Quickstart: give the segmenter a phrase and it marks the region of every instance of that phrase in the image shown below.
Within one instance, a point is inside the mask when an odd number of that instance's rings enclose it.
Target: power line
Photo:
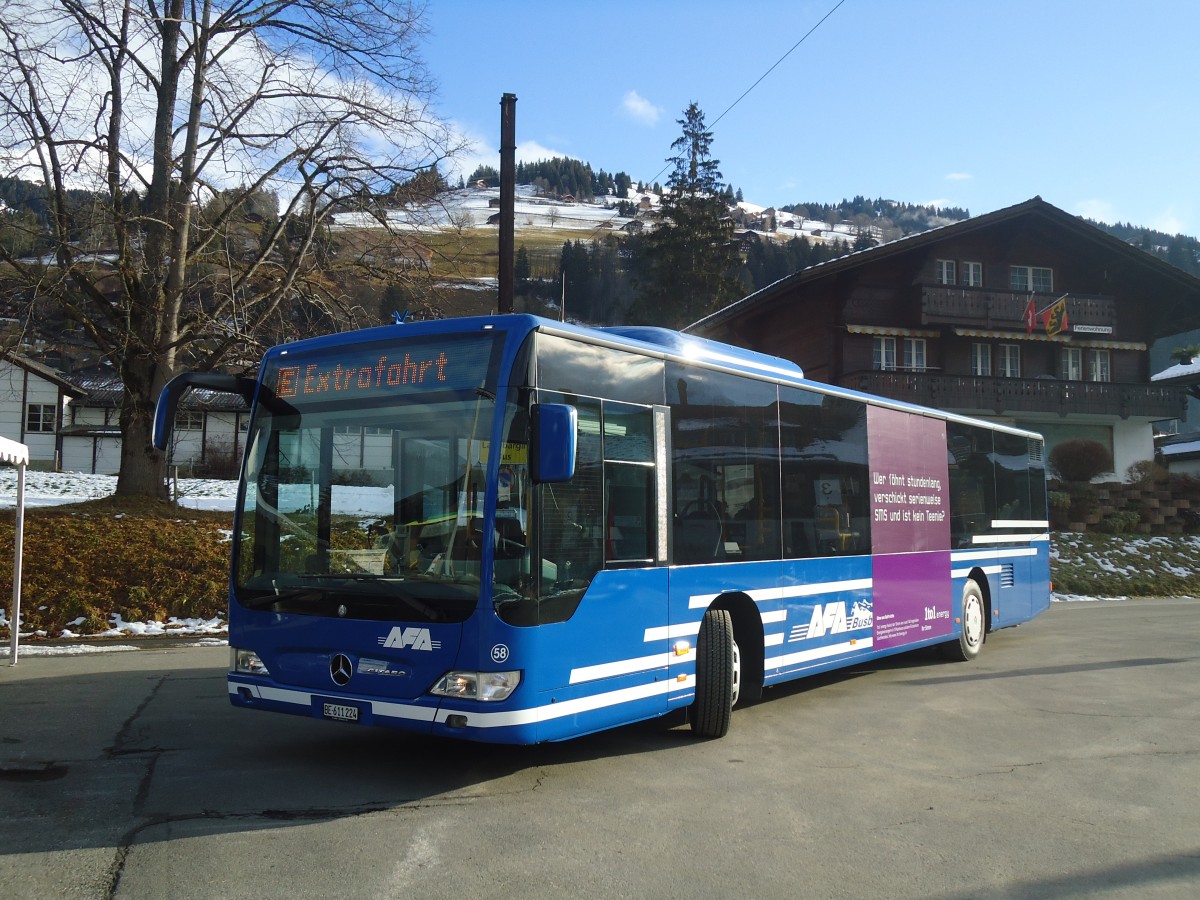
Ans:
[[[748,88],[724,111],[711,123],[710,127],[714,126],[727,114],[734,108],[769,75],[831,16],[847,0],[840,0],[837,4],[823,17],[781,57]]]
[[[838,0],[838,2],[769,68],[708,126],[710,128],[714,126],[731,111],[799,47],[835,12],[844,4],[847,0]],[[671,165],[669,161],[650,181],[655,182]],[[589,236],[592,240],[599,231],[601,226],[597,226]],[[615,213],[608,221],[617,218]]]

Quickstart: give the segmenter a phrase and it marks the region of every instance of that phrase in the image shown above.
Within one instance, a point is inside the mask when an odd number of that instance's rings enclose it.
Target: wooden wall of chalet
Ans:
[[[827,284],[822,284],[819,290],[810,293],[802,303],[793,295],[783,296],[779,301],[740,319],[732,329],[716,339],[751,348],[794,361],[802,367],[807,377],[818,381],[831,382],[837,370],[836,344],[829,339],[836,327],[837,303]]]

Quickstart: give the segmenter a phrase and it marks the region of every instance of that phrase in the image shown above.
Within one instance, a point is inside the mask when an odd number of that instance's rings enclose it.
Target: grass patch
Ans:
[[[1051,574],[1056,593],[1107,597],[1124,596],[1200,596],[1200,536],[1135,536],[1112,534],[1054,533],[1052,537]]]

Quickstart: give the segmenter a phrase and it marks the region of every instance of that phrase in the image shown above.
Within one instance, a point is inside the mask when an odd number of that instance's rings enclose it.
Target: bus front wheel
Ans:
[[[734,636],[732,617],[728,610],[710,608],[702,619],[697,642],[696,688],[690,716],[692,729],[698,736],[716,738],[724,736],[728,731],[732,709],[740,694],[740,654]]]
[[[943,644],[947,657],[955,661],[970,661],[978,656],[986,637],[986,628],[987,624],[986,609],[981,589],[973,579],[968,579],[964,587],[962,603],[962,626],[958,640]]]

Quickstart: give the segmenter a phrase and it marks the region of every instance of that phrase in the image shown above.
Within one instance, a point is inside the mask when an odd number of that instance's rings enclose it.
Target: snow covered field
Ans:
[[[27,508],[50,506],[103,498],[114,493],[117,480],[115,476],[95,475],[76,472],[55,473],[27,471],[25,481],[25,504]],[[180,505],[188,508],[218,510],[232,510],[236,496],[236,482],[210,479],[181,479],[179,485]],[[14,509],[16,502],[16,468],[0,467],[0,509]]]

